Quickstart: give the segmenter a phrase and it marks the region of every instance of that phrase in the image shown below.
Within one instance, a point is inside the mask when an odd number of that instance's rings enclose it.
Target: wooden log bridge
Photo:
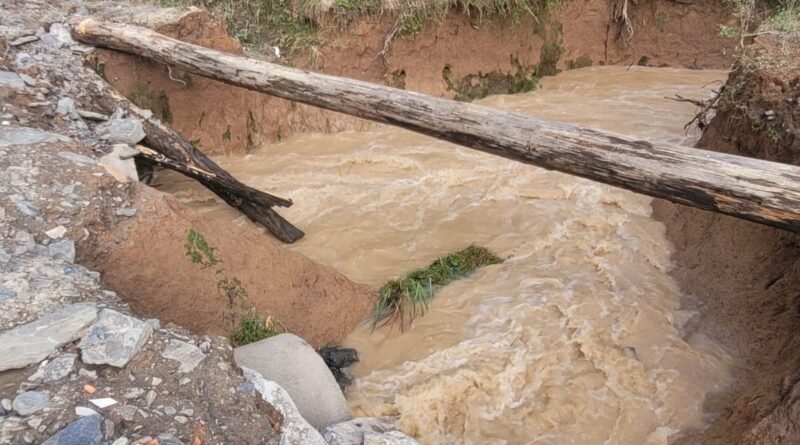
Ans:
[[[800,231],[800,168],[793,166],[664,143],[655,143],[602,131],[547,121],[519,114],[354,80],[320,74],[234,55],[181,42],[140,27],[99,22],[90,18],[73,24],[73,37],[83,43],[119,50],[149,58],[189,72],[271,95],[407,129],[513,160],[586,178],[648,195],[793,231]]]

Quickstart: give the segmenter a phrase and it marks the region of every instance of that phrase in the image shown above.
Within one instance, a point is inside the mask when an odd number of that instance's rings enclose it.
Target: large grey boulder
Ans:
[[[42,445],[98,445],[103,443],[102,423],[104,419],[98,414],[83,417],[73,422],[63,429],[43,442]]]
[[[147,340],[152,332],[152,327],[145,322],[110,309],[103,309],[100,313],[97,322],[90,327],[88,334],[83,337],[78,345],[81,352],[81,360],[88,364],[106,364],[117,367],[124,367]]]
[[[66,306],[61,309],[46,315],[35,321],[10,330],[0,334],[0,371],[25,367],[31,364],[38,363],[52,354],[61,346],[77,338],[81,330],[97,319],[97,311],[94,305],[81,303]]]
[[[292,334],[286,333],[236,348],[234,352],[235,361],[241,367],[247,367],[261,374],[264,378],[275,382],[286,390],[296,405],[301,415],[317,429],[352,419],[343,394],[329,369],[316,351],[302,339]]]
[[[321,434],[308,422],[301,415],[288,392],[275,382],[267,380],[257,372],[246,367],[241,367],[246,381],[253,385],[256,392],[268,403],[280,412],[283,417],[283,422],[281,426],[281,434],[280,445],[327,445]]]

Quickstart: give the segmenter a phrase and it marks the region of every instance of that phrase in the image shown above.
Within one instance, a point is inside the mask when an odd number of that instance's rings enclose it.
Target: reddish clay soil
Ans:
[[[562,2],[548,18],[524,16],[518,21],[491,17],[481,20],[453,12],[441,23],[428,25],[413,39],[395,38],[385,64],[377,56],[396,20],[393,16],[364,17],[350,23],[344,30],[322,31],[324,43],[314,55],[297,56],[293,63],[302,68],[379,83],[394,84],[392,73],[402,73],[406,89],[452,98],[456,93],[448,90],[442,71],[448,66],[454,77],[490,72],[515,73],[514,59],[525,65],[540,63],[545,43],[562,51],[555,66],[562,71],[577,59],[590,60],[592,64],[634,64],[702,68],[728,68],[733,62],[733,41],[719,37],[717,25],[731,21],[721,2],[714,0],[699,0],[689,3],[666,0],[631,3],[629,14],[635,32],[630,40],[620,38],[618,23],[612,21],[614,3],[607,0],[573,0]],[[170,79],[167,67],[143,59],[110,51],[101,51],[99,55],[107,80],[126,95],[137,95],[151,102],[156,113],[164,118],[164,110],[169,109],[169,125],[209,154],[241,152],[298,132],[333,132],[367,127],[368,123],[358,119],[251,92],[172,69],[172,77],[183,80],[187,85]],[[227,35],[224,25],[204,11],[195,11],[183,16],[153,19],[145,12],[117,19],[141,24],[181,40],[235,53],[242,53],[240,45]]]
[[[221,277],[238,278],[247,292],[247,297],[234,302],[235,310],[254,308],[262,315],[277,317],[289,331],[300,336],[316,347],[339,341],[365,317],[374,302],[372,289],[353,282],[332,268],[318,264],[302,255],[285,249],[268,235],[248,224],[238,228],[234,224],[207,220],[182,206],[173,198],[148,187],[137,185],[130,202],[137,208],[137,215],[102,233],[96,245],[88,246],[81,252],[83,261],[101,272],[106,285],[120,294],[136,313],[175,323],[194,332],[230,336],[233,327],[232,308],[228,298],[217,289]],[[222,261],[223,274],[216,274],[217,267],[203,269],[186,255],[187,233],[191,228],[202,234]]]
[[[656,200],[654,214],[666,224],[668,237],[675,245],[675,275],[690,296],[686,305],[700,309],[701,315],[695,326],[710,334],[740,356],[742,366],[738,373],[739,384],[735,391],[708,402],[711,408],[724,407],[722,416],[703,434],[704,443],[719,444],[800,444],[800,384],[800,338],[797,334],[800,325],[800,235],[721,215]],[[719,111],[699,142],[698,147],[729,153],[800,165],[800,40],[783,40],[764,36],[747,50],[751,53],[729,78]]]

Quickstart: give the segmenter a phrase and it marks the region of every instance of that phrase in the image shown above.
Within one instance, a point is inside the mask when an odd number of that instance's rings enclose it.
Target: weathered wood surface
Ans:
[[[158,164],[193,178],[218,196],[229,205],[239,210],[251,220],[263,226],[281,241],[288,243],[292,243],[302,238],[304,233],[277,213],[271,206],[287,207],[292,205],[291,201],[258,190],[241,183],[207,156],[182,137],[156,119],[149,118],[144,112],[117,92],[109,85],[99,78],[93,81],[87,81],[84,86],[97,103],[110,114],[118,107],[122,107],[128,114],[136,117],[142,121],[146,137],[143,143],[161,156],[150,153],[145,157]]]
[[[99,22],[90,18],[73,24],[73,37],[84,43],[133,53],[197,74],[275,96],[404,128],[510,159],[579,176],[679,203],[800,232],[800,168],[792,166],[664,143],[654,143],[611,133],[542,120],[519,114],[425,95],[374,84],[310,72],[225,53],[181,42],[140,27]]]

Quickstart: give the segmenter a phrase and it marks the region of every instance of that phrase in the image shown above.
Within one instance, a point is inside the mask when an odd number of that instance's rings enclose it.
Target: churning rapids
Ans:
[[[355,369],[357,381],[347,394],[355,415],[396,415],[401,428],[425,444],[666,444],[680,432],[704,427],[710,417],[702,409],[705,396],[725,388],[731,380],[732,358],[701,333],[685,334],[681,328],[694,315],[680,309],[680,290],[669,274],[671,249],[661,223],[651,219],[650,198],[598,183],[509,161],[398,129],[377,126],[372,131],[295,137],[249,155],[220,159],[222,165],[246,183],[294,199],[295,206],[281,213],[308,233],[305,239],[291,247],[360,281],[378,285],[409,270],[426,265],[434,258],[474,243],[489,247],[506,259],[504,264],[487,267],[438,291],[429,313],[401,335],[396,331],[359,329],[345,341],[359,350],[362,361]],[[711,82],[725,77],[725,72],[667,69],[599,67],[570,71],[542,81],[542,88],[529,94],[495,97],[482,101],[484,105],[645,138],[691,144],[698,135],[685,133],[683,126],[694,114],[694,106],[665,99],[676,94],[694,98],[707,98]],[[164,186],[213,217],[237,219],[235,212],[207,201],[209,194],[182,181]]]

